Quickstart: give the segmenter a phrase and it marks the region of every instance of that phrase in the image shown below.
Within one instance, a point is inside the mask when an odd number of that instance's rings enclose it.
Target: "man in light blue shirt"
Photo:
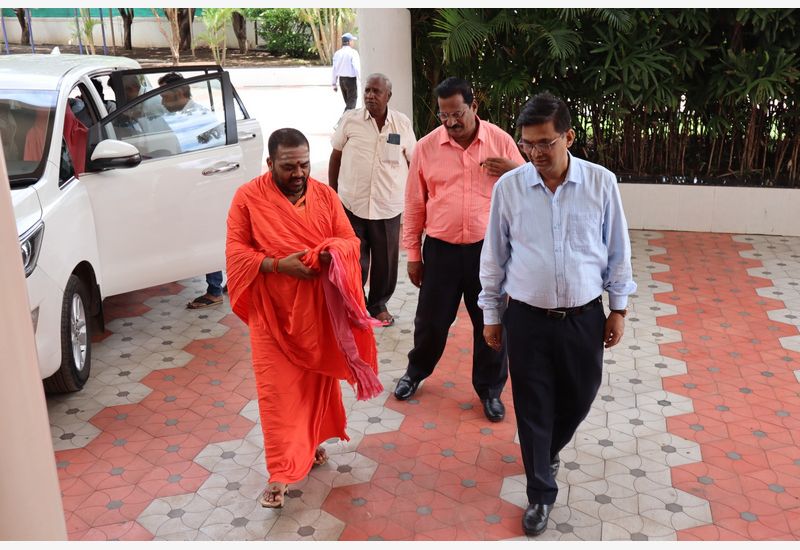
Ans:
[[[587,415],[601,383],[603,349],[616,345],[623,335],[628,295],[637,289],[632,277],[628,230],[615,175],[604,167],[573,157],[568,150],[576,138],[566,103],[550,94],[538,94],[524,106],[516,125],[522,129],[519,145],[532,161],[502,176],[493,189],[489,222],[481,256],[480,278],[482,289],[478,302],[484,313],[484,336],[488,345],[498,350],[506,337],[513,395],[529,501],[522,523],[525,533],[532,537],[544,532],[558,489],[555,479],[559,466],[559,452],[572,438],[578,426]],[[611,312],[606,319],[600,294],[607,290]]]

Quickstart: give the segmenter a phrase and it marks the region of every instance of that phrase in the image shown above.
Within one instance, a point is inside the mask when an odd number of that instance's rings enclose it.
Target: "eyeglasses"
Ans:
[[[440,121],[444,122],[450,119],[457,120],[463,117],[467,110],[468,109],[463,109],[463,110],[452,113],[438,112],[437,115]]]
[[[517,144],[526,154],[532,149],[534,149],[538,152],[543,153],[548,153],[555,145],[558,141],[565,136],[565,133],[562,133],[551,141],[544,143],[531,143],[521,139]]]

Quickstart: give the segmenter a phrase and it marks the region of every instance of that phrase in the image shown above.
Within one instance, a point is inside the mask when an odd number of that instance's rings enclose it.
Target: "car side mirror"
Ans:
[[[98,143],[91,155],[87,169],[91,171],[96,171],[117,168],[132,168],[139,165],[142,160],[141,154],[136,147],[128,143],[122,141],[110,139],[106,139]]]

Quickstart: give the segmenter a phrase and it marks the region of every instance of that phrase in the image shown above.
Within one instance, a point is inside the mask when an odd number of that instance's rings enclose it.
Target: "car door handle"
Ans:
[[[238,136],[238,140],[241,141],[245,141],[257,138],[255,133],[239,133]]]
[[[220,167],[213,167],[207,168],[202,171],[202,175],[208,176],[220,173],[229,172],[238,169],[240,166],[240,164],[236,162],[232,162]]]

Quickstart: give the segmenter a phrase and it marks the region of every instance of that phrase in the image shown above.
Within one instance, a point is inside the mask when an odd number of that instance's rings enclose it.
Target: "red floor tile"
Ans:
[[[775,468],[792,470],[796,468],[786,449],[796,449],[794,430],[776,419],[775,411],[797,406],[797,393],[784,388],[795,382],[786,368],[787,351],[781,348],[777,338],[796,332],[769,320],[766,311],[784,308],[782,301],[757,296],[755,288],[773,286],[769,279],[748,276],[747,269],[762,265],[759,261],[741,259],[738,251],[752,249],[748,244],[734,242],[726,235],[703,235],[696,244],[687,234],[668,233],[651,244],[666,247],[671,272],[655,274],[653,278],[673,282],[673,292],[657,295],[656,299],[670,303],[667,298],[687,298],[677,301],[678,315],[658,319],[659,325],[681,330],[684,342],[660,345],[662,355],[686,361],[687,376],[696,387],[687,389],[679,377],[664,381],[665,389],[693,398],[695,413],[668,419],[668,430],[701,444],[703,465],[688,465],[671,470],[674,485],[709,500],[714,524],[678,532],[679,540],[778,540],[792,537],[786,518],[786,511],[794,507],[792,477],[785,487],[777,482]],[[709,376],[709,368],[719,370],[719,376]],[[697,481],[702,475],[704,480],[713,479],[713,483]]]

